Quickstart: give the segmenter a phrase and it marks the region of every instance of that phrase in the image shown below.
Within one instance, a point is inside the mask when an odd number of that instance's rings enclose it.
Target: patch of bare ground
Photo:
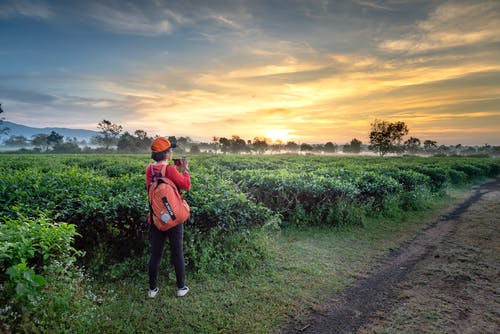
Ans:
[[[327,303],[317,306],[307,319],[288,325],[283,331],[287,333],[500,333],[500,179],[480,185],[473,195],[447,215],[442,217],[424,230],[412,240],[390,255],[365,278],[330,299]]]

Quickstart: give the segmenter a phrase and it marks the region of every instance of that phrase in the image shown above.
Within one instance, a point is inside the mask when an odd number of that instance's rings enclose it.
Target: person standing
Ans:
[[[149,215],[148,222],[150,225],[150,247],[151,251],[148,268],[149,272],[149,288],[148,297],[155,298],[159,290],[157,283],[157,278],[166,240],[168,237],[170,246],[171,262],[175,269],[177,288],[177,297],[183,297],[188,293],[189,289],[185,284],[185,266],[183,250],[183,224],[178,225],[165,231],[160,231],[151,220],[151,215]],[[172,165],[168,163],[172,159],[173,153],[172,149],[176,147],[166,137],[159,137],[152,142],[151,147],[152,152],[151,157],[155,162],[146,167],[146,189],[159,177],[167,177],[174,182],[178,189],[189,190],[191,186],[189,171],[187,160],[182,159],[180,165]],[[166,175],[161,175],[161,171],[166,164]]]

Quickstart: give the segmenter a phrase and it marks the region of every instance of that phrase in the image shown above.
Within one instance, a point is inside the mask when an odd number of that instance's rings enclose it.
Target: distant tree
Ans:
[[[26,137],[22,136],[19,136],[13,135],[4,141],[4,145],[6,146],[13,147],[23,147],[28,146],[28,140]]]
[[[201,151],[199,146],[195,144],[194,144],[192,145],[191,145],[190,149],[190,153],[195,154],[199,154]]]
[[[279,153],[281,150],[281,145],[274,143],[270,145],[270,150],[275,153]]]
[[[484,144],[484,145],[478,148],[478,151],[484,154],[488,154],[488,155],[493,153],[493,147],[487,143]]]
[[[456,154],[460,154],[463,148],[462,144],[458,144],[454,146],[453,149],[454,153]]]
[[[221,149],[222,152],[225,153],[230,152],[231,148],[231,141],[227,138],[223,137],[219,137],[221,138],[218,138],[219,145]]]
[[[282,141],[279,139],[277,139],[274,144],[271,145],[271,151],[275,152],[280,153],[282,149],[284,146],[283,141]]]
[[[150,150],[150,147],[152,142],[152,138],[148,137],[147,132],[139,129],[134,132],[135,135],[137,139],[137,145],[139,150],[148,151]]]
[[[343,148],[343,152],[348,153],[356,153],[356,154],[361,152],[361,148],[362,142],[359,140],[355,138],[353,139],[352,139],[350,143],[344,145]]]
[[[176,136],[168,136],[167,138],[172,145],[177,145],[178,143],[178,138],[177,140]]]
[[[142,130],[139,129],[134,132],[135,136],[140,140],[145,141],[151,141],[150,137],[149,139],[146,131]]]
[[[476,148],[471,146],[467,146],[465,150],[462,151],[462,154],[467,155],[473,155],[477,153],[477,152]]]
[[[168,140],[172,143],[176,145],[176,149],[175,149],[177,153],[184,153],[188,151],[189,147],[189,141],[190,141],[189,137],[180,137],[170,136],[167,138],[171,138],[173,139],[172,141]]]
[[[355,138],[351,141],[351,149],[353,153],[360,153],[361,151],[361,149],[362,141],[359,140]]]
[[[245,140],[241,139],[239,136],[235,135],[233,135],[230,141],[230,146],[231,152],[236,153],[244,152],[247,151],[247,148]]]
[[[117,150],[121,152],[134,153],[148,152],[151,144],[151,139],[147,137],[147,133],[143,130],[136,130],[133,135],[128,132],[126,132],[119,137],[117,144]]]
[[[137,153],[137,151],[136,138],[127,131],[125,133],[121,134],[116,144],[117,148],[117,151],[124,153]]]
[[[451,148],[445,145],[440,145],[437,149],[437,153],[440,155],[447,155],[451,152]]]
[[[4,118],[2,116],[0,119],[0,135],[2,135],[7,134],[10,129],[7,127],[2,127],[3,122]],[[1,102],[0,105],[0,114],[2,114],[4,112],[2,108],[1,107]]]
[[[107,151],[111,145],[116,145],[118,140],[118,136],[119,136],[123,129],[121,125],[113,124],[108,120],[104,120],[98,124],[98,129],[100,129],[100,135],[94,136],[94,141],[96,144],[104,146]]]
[[[212,138],[212,142],[209,144],[208,144],[211,149],[212,147],[215,151],[216,152],[218,151],[220,147],[219,138],[220,137],[214,136]]]
[[[311,147],[312,147],[312,151],[318,153],[323,153],[324,151],[324,145],[322,144],[312,144]]]
[[[285,149],[289,151],[294,152],[298,151],[299,147],[300,146],[296,143],[292,141],[288,141],[285,146]]]
[[[402,152],[401,142],[404,135],[408,134],[409,131],[406,124],[400,121],[394,123],[380,120],[376,119],[371,125],[371,130],[369,135],[370,141],[369,149],[375,152],[377,152],[382,156],[390,152]]]
[[[335,153],[337,151],[338,147],[337,145],[332,143],[333,142],[327,142],[324,146],[324,151],[328,153]]]
[[[47,141],[48,136],[47,134],[39,133],[41,134],[36,134],[31,137],[31,144],[36,147],[38,147],[43,151],[47,151],[49,146],[48,143],[48,139]]]
[[[192,146],[196,145],[200,149],[200,153],[203,152],[217,153],[219,145],[218,142],[209,141],[211,142],[209,142],[200,142],[195,144],[191,144]]]
[[[57,143],[53,146],[53,152],[58,153],[80,153],[81,149],[78,145],[76,141],[69,141],[65,142],[61,142]]]
[[[265,152],[269,147],[268,141],[270,141],[266,138],[260,137],[255,137],[252,144],[253,149],[257,152],[261,154]]]
[[[62,144],[64,139],[64,136],[54,131],[50,131],[52,132],[47,136],[47,145],[50,147],[54,147],[59,144]]]
[[[426,152],[430,152],[437,148],[437,142],[435,141],[429,140],[425,140],[423,144],[424,145],[424,149]]]
[[[421,143],[420,139],[412,137],[409,138],[409,139],[404,142],[404,147],[407,152],[410,153],[414,154],[419,152],[420,150]]]
[[[128,131],[126,131],[120,136],[117,142],[117,151],[121,152],[134,153],[135,153],[136,148],[135,137],[131,135]]]
[[[313,146],[309,144],[305,143],[304,143],[300,145],[300,151],[305,152],[309,152],[313,151]]]
[[[186,148],[189,144],[191,142],[191,138],[189,137],[181,137],[177,138],[177,143],[175,143],[179,146]]]
[[[492,149],[492,154],[495,156],[500,156],[500,146],[493,146]]]
[[[75,137],[68,137],[70,136],[66,137],[63,141],[66,142],[73,143],[71,142],[78,143],[78,139]]]

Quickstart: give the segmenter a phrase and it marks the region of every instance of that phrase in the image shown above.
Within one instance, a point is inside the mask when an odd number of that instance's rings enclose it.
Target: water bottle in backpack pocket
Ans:
[[[163,211],[161,211],[161,216],[160,214],[161,220],[162,222],[167,223],[168,223],[169,219],[170,221],[170,216],[168,214]]]

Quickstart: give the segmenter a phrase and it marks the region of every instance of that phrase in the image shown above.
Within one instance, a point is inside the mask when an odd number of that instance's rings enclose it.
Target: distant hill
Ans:
[[[75,129],[54,127],[36,128],[14,123],[13,122],[3,121],[1,127],[7,127],[10,129],[7,135],[3,135],[1,138],[2,141],[9,137],[13,135],[18,136],[23,136],[29,139],[36,134],[49,134],[54,131],[61,135],[65,137],[75,138],[79,141],[84,140],[89,141],[91,137],[93,137],[99,133],[96,131],[81,129]]]

